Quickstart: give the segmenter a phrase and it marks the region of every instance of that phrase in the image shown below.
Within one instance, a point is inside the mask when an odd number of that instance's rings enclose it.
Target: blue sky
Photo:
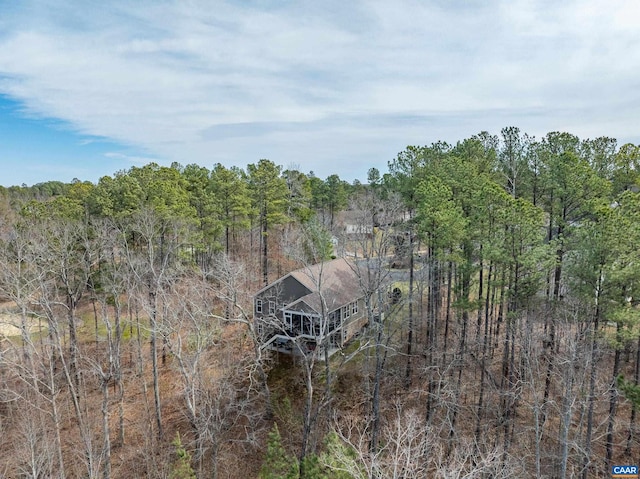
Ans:
[[[100,176],[152,161],[168,165],[172,162],[245,166],[262,158],[324,177],[335,172],[347,180],[364,179],[371,165],[381,169],[408,145],[461,140],[485,129],[497,135],[502,127],[513,125],[538,138],[552,130],[568,131],[584,138],[611,136],[620,143],[639,143],[640,91],[640,8],[634,0],[571,0],[563,2],[522,0],[470,1],[258,1],[243,2],[179,1],[110,1],[0,0],[0,185],[74,179],[97,181]]]
[[[129,158],[126,153],[135,151],[103,138],[79,134],[72,125],[60,120],[26,114],[19,103],[0,94],[0,164],[2,168],[1,179],[4,186],[35,183],[52,179],[68,181],[74,178],[94,180],[100,176],[109,175],[127,166],[123,159]]]

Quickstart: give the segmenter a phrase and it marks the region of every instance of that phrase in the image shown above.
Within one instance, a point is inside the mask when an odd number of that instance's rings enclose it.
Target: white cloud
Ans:
[[[114,139],[170,161],[210,165],[217,161],[243,165],[266,156],[283,165],[293,161],[323,174],[335,171],[346,177],[363,176],[368,166],[349,173],[348,157],[382,164],[408,143],[427,143],[441,139],[455,141],[478,131],[514,124],[537,136],[561,126],[581,136],[608,135],[638,142],[640,134],[632,130],[640,110],[637,75],[640,64],[640,33],[632,19],[639,9],[633,1],[542,2],[527,0],[491,2],[420,2],[416,0],[325,3],[309,2],[259,8],[251,3],[175,2],[67,2],[26,2],[8,12],[0,27],[0,91],[21,101],[30,114],[63,119],[85,134]],[[407,117],[416,119],[398,123],[389,119]]]
[[[130,163],[141,165],[143,165],[154,162],[158,162],[157,158],[141,156],[132,155],[128,155],[123,153],[115,152],[108,152],[104,154],[104,156],[111,159],[119,160],[123,160]]]

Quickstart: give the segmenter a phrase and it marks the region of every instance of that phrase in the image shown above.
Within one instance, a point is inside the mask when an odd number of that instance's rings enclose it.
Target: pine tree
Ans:
[[[175,446],[175,451],[177,459],[172,468],[170,479],[196,479],[196,475],[191,466],[191,455],[184,447],[181,441],[179,432],[177,432],[174,440],[171,444]]]
[[[294,479],[299,477],[299,472],[298,463],[295,457],[287,455],[283,445],[277,424],[275,423],[268,436],[267,447],[267,451],[259,476],[262,479]]]
[[[258,216],[261,232],[262,265],[263,283],[268,285],[268,240],[269,230],[272,226],[286,222],[287,218],[285,213],[287,204],[288,190],[285,180],[280,176],[281,168],[269,160],[263,159],[256,164],[251,164],[247,166],[249,185],[253,202],[253,208]]]

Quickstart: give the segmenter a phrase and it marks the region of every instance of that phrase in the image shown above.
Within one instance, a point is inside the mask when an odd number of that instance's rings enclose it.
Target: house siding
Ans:
[[[358,334],[368,323],[368,319],[366,315],[365,307],[363,298],[357,301],[358,312],[354,314],[352,313],[343,323],[343,330],[342,337],[343,345],[352,340],[354,336]]]
[[[327,265],[326,289],[323,288],[323,296],[319,296],[318,291],[311,291],[313,283],[304,275],[306,270],[298,270],[287,275],[257,293],[254,298],[254,315],[258,332],[262,335],[264,348],[292,354],[300,354],[304,349],[313,350],[321,343],[334,352],[352,339],[367,323],[364,299],[360,297],[353,283],[353,271],[335,263]],[[324,305],[328,306],[324,318],[320,310]],[[261,312],[257,311],[256,304],[260,300],[262,304]],[[299,342],[300,347],[293,344]]]
[[[291,277],[287,276],[256,295],[254,299],[254,316],[263,318],[270,317],[283,320],[282,311],[283,307],[300,297],[310,293],[309,289]],[[262,300],[262,310],[260,313],[256,307],[257,300]],[[274,305],[275,312],[270,313],[269,305],[271,301]]]

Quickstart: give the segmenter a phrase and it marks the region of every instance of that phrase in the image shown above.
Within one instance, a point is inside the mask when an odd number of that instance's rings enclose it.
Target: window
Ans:
[[[317,317],[312,317],[311,320],[312,325],[315,338],[316,337],[320,337],[322,333],[325,333],[325,331],[322,331],[322,328],[321,319]]]
[[[328,327],[330,331],[334,330],[339,322],[339,320],[337,317],[336,312],[333,312],[329,314],[328,319]]]
[[[285,311],[284,314],[284,315],[285,324],[288,330],[292,329],[292,313],[288,311]]]
[[[275,302],[273,301],[269,301],[268,306],[270,315],[274,315],[275,313],[276,308],[275,307]]]
[[[312,329],[313,329],[312,321],[313,323],[313,321],[311,317],[304,315],[302,317],[302,334],[311,336],[313,333]]]
[[[358,313],[358,303],[357,301],[351,304],[351,313],[354,314]]]
[[[260,299],[256,299],[255,305],[255,309],[256,313],[262,313],[262,300]]]
[[[350,317],[351,311],[350,305],[346,305],[348,306],[342,307],[342,315],[345,319]]]

